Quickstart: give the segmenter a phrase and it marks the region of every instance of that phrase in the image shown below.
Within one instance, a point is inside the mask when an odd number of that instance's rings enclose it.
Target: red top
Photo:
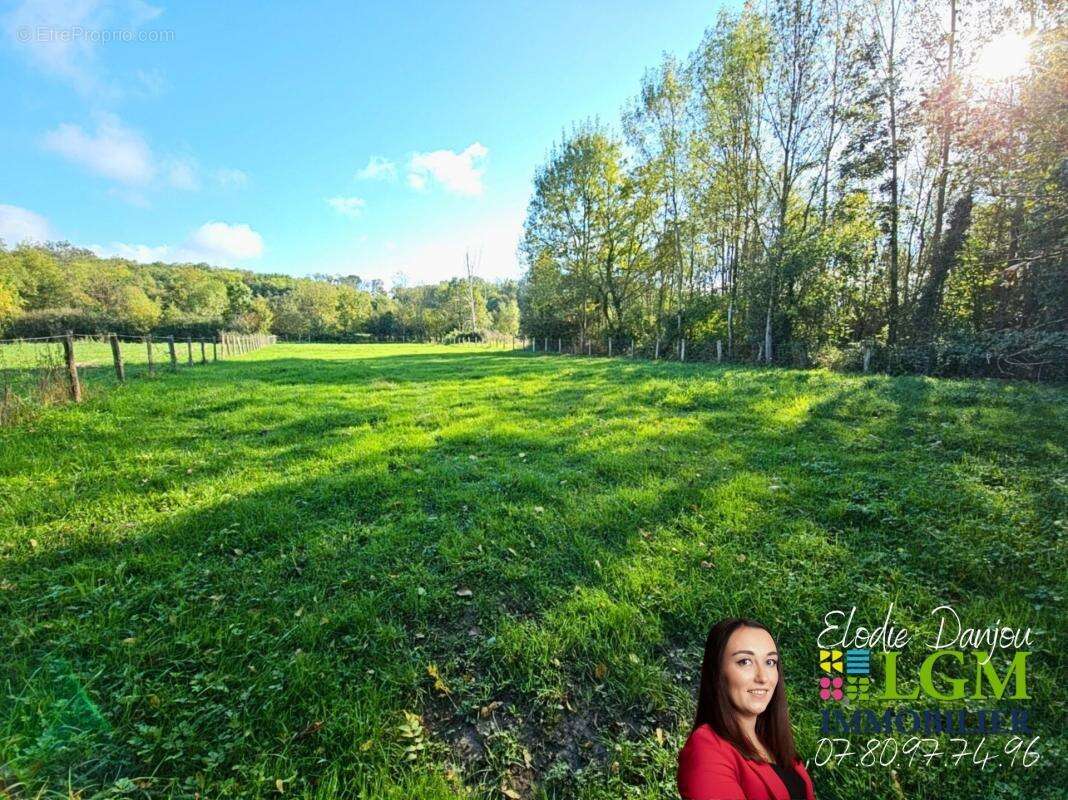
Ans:
[[[786,787],[770,764],[745,758],[734,745],[714,733],[706,723],[692,732],[680,753],[677,783],[682,800],[791,800]],[[801,761],[796,759],[794,767],[805,786],[806,800],[815,800],[813,784]]]

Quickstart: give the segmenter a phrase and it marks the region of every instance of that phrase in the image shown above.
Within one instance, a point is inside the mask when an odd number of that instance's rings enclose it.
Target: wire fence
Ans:
[[[694,343],[685,339],[664,340],[656,339],[639,341],[634,339],[618,337],[562,337],[543,336],[523,338],[513,347],[540,353],[567,355],[638,358],[652,360],[718,362],[742,360],[731,357],[722,341]]]
[[[213,337],[137,336],[111,334],[104,336],[70,334],[62,335],[0,340],[0,425],[9,425],[23,418],[31,411],[42,406],[66,402],[80,402],[98,390],[136,379],[151,379],[161,374],[213,363],[245,354],[276,342],[276,337],[264,334],[240,334],[225,332]]]
[[[945,338],[923,343],[908,343],[891,346],[875,341],[856,342],[840,347],[825,347],[813,352],[803,343],[793,342],[776,349],[772,359],[766,359],[763,342],[741,341],[734,347],[722,339],[689,340],[682,338],[640,340],[618,337],[565,337],[543,336],[521,338],[513,347],[537,353],[597,357],[621,357],[664,361],[743,364],[799,368],[823,367],[845,373],[882,373],[892,375],[924,375],[937,377],[1018,379],[1040,381],[1068,381],[1068,334],[1059,332],[1009,331],[962,339]]]

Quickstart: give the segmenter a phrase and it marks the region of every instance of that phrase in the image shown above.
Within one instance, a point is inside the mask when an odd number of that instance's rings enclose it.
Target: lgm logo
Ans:
[[[822,700],[840,702],[847,698],[851,700],[883,700],[894,701],[919,699],[921,693],[934,700],[999,699],[1024,700],[1032,699],[1027,689],[1026,664],[1030,651],[1017,651],[1012,657],[1003,674],[999,674],[988,652],[948,650],[931,653],[923,660],[917,672],[918,684],[910,690],[899,688],[899,650],[873,654],[868,648],[846,650],[820,650],[820,667],[825,674],[819,680],[819,695]],[[936,679],[936,671],[942,662],[953,662],[963,667],[970,660],[974,665],[974,678],[970,684],[966,678],[941,676]],[[875,692],[870,675],[872,655],[882,659],[885,678],[882,692]]]
[[[997,624],[984,629],[964,628],[952,607],[940,606],[931,613],[940,617],[938,633],[927,645],[930,651],[911,675],[900,657],[912,638],[907,628],[893,624],[893,604],[889,604],[883,624],[873,629],[852,625],[857,610],[828,612],[824,619],[826,626],[817,640],[820,672],[817,694],[826,705],[822,713],[825,734],[833,729],[847,733],[915,732],[959,734],[1029,732],[1026,709],[989,709],[976,712],[904,709],[877,712],[856,708],[866,702],[895,703],[923,698],[936,701],[992,700],[1025,701],[1032,699],[1027,687],[1027,660],[1032,651],[1018,648],[1030,646],[1031,628],[1022,631]],[[1001,649],[1006,649],[1000,670],[991,657]],[[873,666],[881,663],[883,680],[879,684],[873,674]],[[853,710],[850,717],[834,706],[841,703]]]

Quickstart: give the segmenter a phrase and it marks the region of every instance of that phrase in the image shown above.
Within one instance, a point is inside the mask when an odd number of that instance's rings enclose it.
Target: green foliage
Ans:
[[[392,297],[382,291],[380,282],[363,283],[358,277],[321,275],[312,279],[211,268],[201,265],[141,265],[121,259],[100,259],[90,252],[59,244],[5,250],[0,246],[0,335],[33,336],[60,333],[70,330],[90,334],[109,333],[213,336],[223,329],[244,333],[273,333],[294,338],[356,342],[374,336],[400,338],[439,338],[454,330],[471,330],[471,296],[475,304],[475,329],[511,335],[519,331],[518,288],[514,280],[493,284],[476,278],[471,282],[458,278],[433,285],[395,289]]]
[[[7,322],[18,314],[21,307],[21,299],[16,289],[12,284],[0,279],[0,330],[2,330]]]
[[[1064,158],[1065,21],[1050,9],[996,11],[1005,24],[1028,32],[1033,55],[1027,72],[993,84],[972,73],[978,49],[991,46],[990,3],[958,10],[952,41],[928,7],[917,4],[779,1],[722,15],[687,60],[668,56],[646,75],[622,117],[626,151],[608,126],[585,122],[554,146],[534,179],[523,244],[527,275],[522,298],[523,332],[535,337],[635,340],[642,349],[686,339],[696,353],[722,342],[728,358],[804,365],[814,353],[825,363],[849,362],[834,355],[871,341],[901,350],[881,363],[975,375],[976,360],[964,352],[989,350],[988,335],[1009,331],[1025,335],[1068,331],[1068,173]],[[1023,367],[1011,374],[1051,373]]]
[[[499,302],[493,312],[493,329],[503,334],[514,336],[519,334],[520,326],[520,310],[515,297],[509,297]]]

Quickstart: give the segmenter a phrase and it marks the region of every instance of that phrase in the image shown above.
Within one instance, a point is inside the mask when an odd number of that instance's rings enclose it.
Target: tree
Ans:
[[[21,300],[14,286],[6,281],[7,280],[0,275],[0,331],[2,331],[5,324],[16,316],[21,310]]]
[[[759,240],[766,198],[761,181],[765,169],[760,149],[760,108],[768,72],[772,36],[766,20],[748,8],[739,15],[722,14],[713,29],[707,32],[693,60],[691,71],[695,85],[697,130],[691,149],[704,175],[698,180],[695,215],[720,254],[718,290],[726,296],[725,327],[728,357],[736,355],[736,318],[743,313],[741,287],[748,282],[747,269],[760,264]]]
[[[369,294],[354,287],[350,284],[341,283],[336,290],[337,302],[337,324],[340,332],[350,334],[363,331],[372,314],[372,307],[371,298]]]
[[[493,329],[503,334],[514,336],[519,333],[520,325],[520,311],[517,301],[513,298],[509,298],[501,303],[500,303],[494,314]]]
[[[274,315],[273,330],[277,333],[300,338],[331,333],[337,331],[338,309],[336,289],[328,284],[310,280],[300,280],[292,291],[276,300],[272,309]]]

